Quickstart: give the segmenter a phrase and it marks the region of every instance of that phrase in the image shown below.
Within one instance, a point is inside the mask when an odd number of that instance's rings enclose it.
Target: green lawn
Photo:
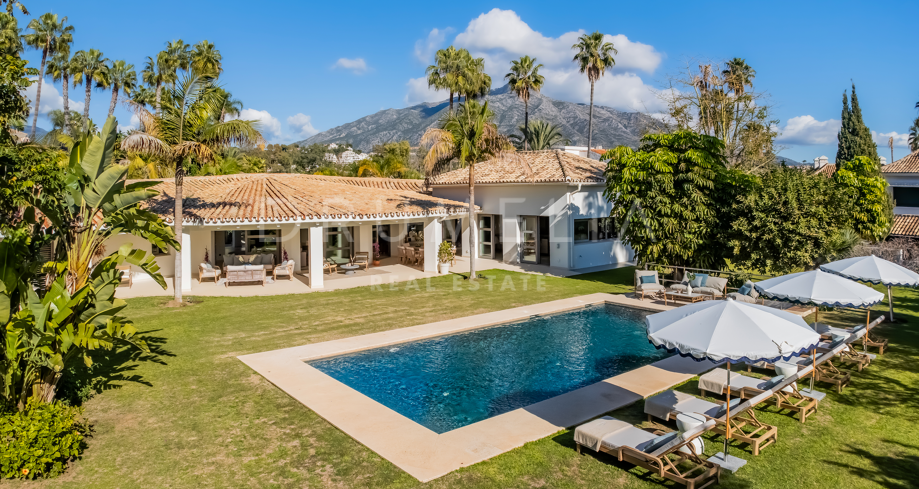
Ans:
[[[152,340],[157,356],[138,357],[119,351],[129,362],[114,374],[123,378],[85,404],[96,431],[84,456],[59,479],[21,485],[92,488],[137,487],[205,488],[218,487],[413,487],[423,485],[332,426],[239,362],[235,356],[409,326],[596,292],[622,293],[630,290],[631,268],[570,278],[538,277],[500,271],[483,272],[495,279],[475,290],[449,277],[373,290],[366,288],[312,294],[255,298],[199,298],[194,306],[178,309],[163,308],[166,298],[131,299],[128,314]],[[805,426],[768,408],[759,410],[760,420],[779,426],[779,442],[755,459],[739,445],[732,452],[751,461],[737,476],[726,475],[722,487],[868,487],[907,488],[919,481],[919,292],[897,289],[899,317],[909,322],[882,328],[891,341],[891,351],[858,375],[842,395],[831,394]],[[660,482],[605,456],[577,456],[570,432],[565,431],[431,482],[429,487],[615,487],[661,487]],[[643,420],[641,403],[612,414],[638,422]],[[861,323],[865,316],[822,312],[822,318]],[[720,442],[706,441],[708,452],[717,451]],[[695,393],[694,381],[680,388]]]

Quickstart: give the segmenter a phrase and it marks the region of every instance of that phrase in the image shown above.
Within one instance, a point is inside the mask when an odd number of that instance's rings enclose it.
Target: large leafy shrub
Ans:
[[[31,479],[55,476],[63,472],[70,461],[79,458],[86,446],[84,440],[90,433],[89,425],[83,418],[82,408],[68,406],[62,402],[44,403],[31,400],[23,411],[11,410],[0,414],[0,475],[5,478]]]

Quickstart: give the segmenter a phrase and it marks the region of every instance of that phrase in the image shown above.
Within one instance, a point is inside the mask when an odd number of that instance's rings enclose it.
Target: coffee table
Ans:
[[[667,298],[675,302],[679,299],[691,303],[693,303],[705,300],[707,296],[706,294],[694,293],[677,292],[671,291],[667,291],[665,294],[665,305],[667,305]]]
[[[352,275],[356,272],[354,271],[360,268],[360,265],[350,264],[347,265],[340,265],[339,269],[340,268],[344,269],[346,275]]]

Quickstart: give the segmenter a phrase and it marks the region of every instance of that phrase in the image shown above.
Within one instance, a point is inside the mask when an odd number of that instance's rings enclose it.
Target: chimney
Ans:
[[[828,157],[824,156],[821,156],[814,159],[814,169],[818,169],[828,164]]]

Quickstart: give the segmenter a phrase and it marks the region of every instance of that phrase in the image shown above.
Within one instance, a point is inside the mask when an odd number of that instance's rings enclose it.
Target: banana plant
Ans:
[[[127,168],[113,163],[116,121],[110,116],[99,135],[88,134],[72,148],[67,166],[63,195],[44,195],[37,189],[21,224],[0,241],[0,320],[6,324],[0,371],[3,384],[0,395],[22,407],[30,396],[49,403],[54,397],[57,384],[69,361],[80,356],[87,365],[92,364],[91,351],[99,349],[112,349],[120,341],[148,352],[148,348],[131,321],[121,314],[127,304],[114,296],[122,274],[118,267],[124,264],[134,265],[148,274],[165,290],[166,283],[153,256],[127,243],[105,257],[104,242],[118,233],[129,233],[144,239],[161,248],[180,248],[173,232],[156,214],[138,207],[139,203],[156,195],[148,183],[125,183]],[[51,261],[36,266],[34,248],[42,236],[50,236],[54,243],[54,255]],[[39,268],[48,275],[48,287],[33,287]]]

